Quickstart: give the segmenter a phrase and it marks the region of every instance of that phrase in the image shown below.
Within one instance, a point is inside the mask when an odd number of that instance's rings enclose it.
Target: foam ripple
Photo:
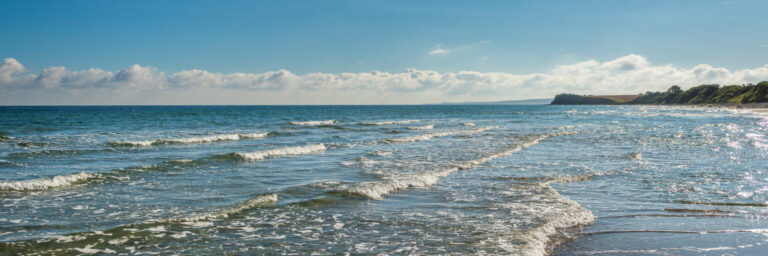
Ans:
[[[217,212],[205,213],[189,217],[185,217],[173,218],[160,221],[158,222],[194,222],[204,220],[217,219],[221,219],[229,217],[229,216],[241,213],[251,209],[265,205],[274,204],[278,202],[278,196],[277,192],[272,194],[260,195],[228,208],[223,209]]]
[[[404,124],[408,124],[420,122],[420,120],[402,120],[398,121],[388,121],[368,122],[363,122],[359,124],[366,125],[387,125]]]
[[[420,135],[388,139],[384,141],[392,143],[407,142],[413,142],[429,140],[436,137],[440,137],[458,135],[462,135],[485,132],[489,130],[498,128],[498,126],[491,126],[489,127],[484,127],[476,129],[469,130],[453,131],[447,131],[428,133]]]
[[[326,150],[328,148],[323,144],[309,144],[311,145],[288,147],[280,148],[260,151],[250,152],[245,153],[241,152],[233,153],[237,156],[245,160],[249,160],[256,161],[263,160],[267,158],[272,158],[295,155],[309,154],[321,152]]]
[[[330,125],[336,123],[336,120],[326,120],[322,121],[293,121],[289,122],[290,124],[297,125],[309,126],[326,125]]]
[[[594,214],[577,203],[563,196],[550,186],[551,182],[545,182],[543,183],[535,184],[531,191],[536,201],[513,202],[511,208],[519,212],[537,216],[544,221],[540,224],[520,234],[515,240],[521,240],[525,243],[511,246],[513,252],[520,255],[539,256],[547,255],[549,250],[558,244],[568,239],[567,234],[562,232],[564,229],[582,226],[592,223],[595,219]],[[566,237],[562,239],[553,240],[552,237],[558,233]]]
[[[410,188],[415,188],[428,187],[436,184],[439,179],[459,170],[465,170],[473,168],[495,159],[513,154],[525,148],[538,144],[540,141],[550,137],[565,135],[574,133],[568,132],[561,132],[551,134],[541,135],[531,140],[499,153],[477,159],[456,164],[452,167],[430,172],[426,172],[395,177],[385,180],[360,183],[345,191],[350,193],[360,195],[371,199],[380,200],[385,196],[393,192]]]

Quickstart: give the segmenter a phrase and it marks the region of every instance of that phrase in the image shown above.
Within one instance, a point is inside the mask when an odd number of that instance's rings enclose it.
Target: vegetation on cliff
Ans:
[[[619,100],[618,98],[623,97],[627,100],[626,96],[586,96],[570,94],[560,94],[555,97],[551,104],[559,105],[588,104],[735,104],[758,103],[768,102],[768,81],[764,81],[757,84],[720,86],[718,85],[702,85],[694,87],[684,91],[678,86],[673,86],[664,92],[648,92],[628,101]]]

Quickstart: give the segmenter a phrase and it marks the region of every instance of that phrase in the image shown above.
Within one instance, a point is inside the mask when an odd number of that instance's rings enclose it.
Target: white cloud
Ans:
[[[283,70],[255,73],[214,73],[203,70],[187,70],[167,75],[153,67],[134,65],[116,72],[93,69],[74,71],[61,67],[48,67],[38,74],[29,74],[21,63],[11,58],[5,59],[0,66],[0,93],[0,101],[10,104],[99,104],[103,102],[110,104],[393,104],[496,100],[551,97],[558,93],[567,92],[585,94],[597,94],[638,93],[664,90],[675,84],[685,87],[703,84],[744,84],[768,80],[768,65],[752,69],[733,70],[702,64],[687,69],[670,65],[654,65],[643,56],[631,54],[607,61],[589,60],[557,67],[547,72],[525,74],[467,71],[444,73],[428,70],[409,69],[398,73],[377,71],[358,73],[314,73],[299,75]]]

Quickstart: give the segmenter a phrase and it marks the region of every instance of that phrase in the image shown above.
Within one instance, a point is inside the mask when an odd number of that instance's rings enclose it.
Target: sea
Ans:
[[[197,255],[216,254],[239,255],[767,255],[768,247],[768,117],[765,113],[733,108],[665,106],[447,105],[419,105],[411,106],[78,106],[0,107],[0,255],[69,255],[92,254]]]

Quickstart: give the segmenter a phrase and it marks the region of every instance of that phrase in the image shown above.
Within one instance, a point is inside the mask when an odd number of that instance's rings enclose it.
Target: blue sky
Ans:
[[[52,66],[63,66],[70,71],[98,69],[116,73],[135,64],[151,68],[168,76],[180,71],[197,69],[220,74],[243,73],[256,74],[284,70],[299,76],[316,72],[332,74],[378,71],[400,73],[410,69],[435,71],[441,74],[465,71],[510,73],[519,75],[550,72],[559,67],[591,60],[607,62],[635,54],[657,66],[671,65],[679,69],[689,69],[704,64],[734,73],[738,70],[759,68],[768,64],[768,22],[764,18],[768,2],[755,0],[679,1],[5,1],[0,2],[0,58],[11,58],[23,65],[25,74],[37,74]],[[487,99],[478,94],[465,99]],[[713,82],[730,82],[725,77]],[[555,89],[569,89],[565,84]]]

